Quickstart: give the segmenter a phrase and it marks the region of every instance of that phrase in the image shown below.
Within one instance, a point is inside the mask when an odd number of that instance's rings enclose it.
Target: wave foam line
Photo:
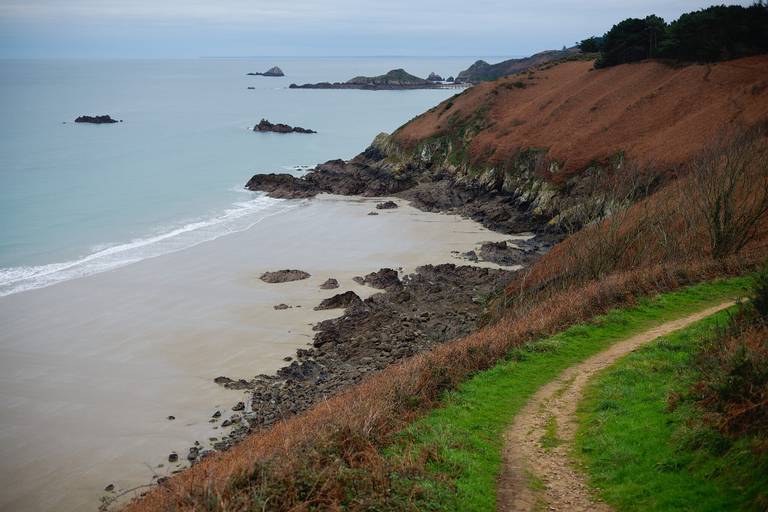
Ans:
[[[154,257],[184,249],[233,233],[244,231],[264,219],[283,212],[297,205],[287,203],[283,200],[264,197],[259,197],[252,200],[234,203],[235,208],[226,209],[221,215],[205,220],[193,222],[160,234],[144,238],[135,239],[129,242],[100,249],[80,259],[37,266],[24,266],[0,269],[0,297],[47,286],[75,278],[88,276]],[[275,210],[261,216],[257,214],[270,209]]]

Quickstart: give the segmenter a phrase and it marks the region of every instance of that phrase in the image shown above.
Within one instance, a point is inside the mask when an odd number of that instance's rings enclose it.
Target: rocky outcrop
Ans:
[[[122,122],[122,120],[119,121],[114,119],[109,115],[101,115],[93,116],[83,115],[76,118],[74,122],[77,123],[102,124],[111,124],[115,123]]]
[[[287,124],[279,123],[274,124],[263,118],[253,129],[254,132],[263,132],[286,133],[296,133],[313,134],[317,132],[310,129],[306,129],[301,127],[293,127]]]
[[[527,265],[531,263],[539,257],[548,252],[559,239],[558,237],[553,237],[541,236],[530,240],[517,240],[513,243],[509,243],[505,241],[497,242],[486,242],[481,245],[479,252],[479,256],[482,260],[494,263],[503,266],[508,266]],[[468,254],[464,256],[471,258]]]
[[[329,193],[343,195],[361,195],[371,197],[393,195],[416,185],[415,176],[405,173],[396,175],[376,166],[371,166],[363,161],[353,161],[333,160],[320,165],[299,179],[289,174],[262,174],[254,175],[245,186],[250,190],[267,192],[271,197],[282,198],[302,198],[311,197],[320,193]]]
[[[476,297],[484,296],[504,286],[512,276],[512,272],[467,266],[444,265],[418,267],[416,273],[406,276],[399,285],[349,306],[342,317],[321,322],[316,326],[312,349],[297,349],[296,359],[273,375],[261,375],[248,382],[251,393],[251,411],[244,413],[245,422],[237,426],[222,447],[243,437],[251,429],[270,425],[286,417],[307,409],[322,399],[350,385],[360,382],[366,375],[439,344],[468,334],[475,328],[482,311],[482,304]]]
[[[322,300],[321,303],[313,310],[344,309],[362,303],[362,299],[357,294],[352,291],[348,291],[343,293],[335,295],[329,298]]]
[[[431,72],[427,78],[426,80],[432,82],[442,82],[443,78],[439,75],[434,72]]]
[[[299,179],[287,173],[280,174],[258,174],[253,176],[246,185],[248,190],[266,192],[270,197],[288,199],[297,199],[313,197],[320,192],[313,184],[307,181]]]
[[[430,163],[425,164],[424,155],[407,155],[399,153],[396,146],[390,145],[391,137],[381,134],[367,150],[350,161],[336,160],[321,164],[300,178],[287,174],[257,174],[245,185],[248,190],[267,192],[273,198],[307,198],[322,193],[373,197],[382,196],[398,196],[410,201],[412,205],[426,211],[455,213],[469,217],[494,230],[506,233],[516,233],[530,231],[539,233],[552,230],[546,225],[550,217],[534,212],[526,197],[515,191],[506,192],[501,190],[497,181],[472,181]]]
[[[264,72],[255,72],[247,73],[248,76],[255,76],[276,77],[281,77],[285,76],[283,71],[279,67],[275,66]]]
[[[271,284],[288,282],[306,279],[311,277],[309,273],[299,270],[295,270],[285,269],[287,270],[272,271],[263,273],[259,278],[263,281]]]
[[[378,271],[370,273],[363,277],[354,277],[353,280],[359,284],[369,286],[378,289],[386,289],[392,287],[396,287],[402,284],[398,276],[397,271],[389,268],[383,268]]]
[[[376,90],[432,89],[442,87],[441,84],[412,75],[401,69],[394,69],[383,75],[369,77],[367,76],[358,76],[350,79],[345,82],[323,82],[311,84],[291,84],[288,88],[297,89],[353,89]]]

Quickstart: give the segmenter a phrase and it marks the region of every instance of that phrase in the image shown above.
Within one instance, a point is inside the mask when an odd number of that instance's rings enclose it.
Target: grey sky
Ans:
[[[532,0],[208,0],[0,0],[0,57],[187,57],[210,56],[301,55],[521,55],[571,44],[586,36],[604,33],[614,23],[626,17],[641,17],[654,12],[670,21],[682,13],[711,5],[715,1],[679,0]]]

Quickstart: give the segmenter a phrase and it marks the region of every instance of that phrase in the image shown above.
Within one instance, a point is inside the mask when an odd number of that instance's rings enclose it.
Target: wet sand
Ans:
[[[113,483],[118,491],[149,482],[154,474],[165,476],[177,466],[167,462],[167,454],[174,449],[184,461],[187,448],[197,440],[206,448],[210,437],[220,437],[225,430],[208,421],[217,407],[227,417],[231,406],[245,394],[222,388],[212,381],[218,375],[244,379],[280,368],[284,359],[311,340],[311,324],[341,314],[341,310],[312,311],[321,299],[350,289],[365,297],[376,291],[353,283],[352,278],[385,267],[402,268],[407,272],[425,263],[463,262],[450,251],[468,251],[481,242],[515,238],[490,232],[478,224],[460,217],[422,212],[408,206],[367,215],[381,199],[373,200],[321,196],[242,232],[105,273],[0,298],[0,482],[0,510],[96,510],[105,485]],[[263,271],[297,267],[313,275],[308,280],[270,285],[257,279]],[[319,285],[330,276],[340,280],[339,290],[319,290]],[[282,303],[299,307],[276,312],[272,306]]]

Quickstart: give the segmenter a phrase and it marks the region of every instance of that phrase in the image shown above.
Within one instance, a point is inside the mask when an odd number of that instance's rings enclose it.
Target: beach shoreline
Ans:
[[[3,391],[1,428],[5,439],[0,470],[7,486],[0,496],[0,506],[21,510],[95,508],[107,485],[115,485],[112,495],[171,474],[185,466],[188,448],[198,441],[201,453],[222,439],[222,424],[238,401],[249,402],[246,394],[221,387],[212,380],[220,375],[251,380],[256,374],[273,374],[313,337],[312,325],[342,315],[343,309],[313,311],[322,299],[350,290],[364,299],[380,291],[354,282],[353,278],[386,267],[400,269],[401,277],[426,264],[469,263],[459,256],[486,241],[510,240],[517,237],[492,232],[463,217],[419,211],[399,198],[399,209],[376,210],[376,204],[387,199],[331,196],[323,195],[238,233],[106,272],[0,298],[0,315],[6,328],[0,339]],[[311,273],[310,279],[280,284],[267,284],[258,279],[262,272],[294,267]],[[318,286],[331,276],[340,282],[337,290],[323,290]],[[168,464],[169,452],[177,452],[180,463]],[[221,420],[210,422],[215,411],[221,411]],[[275,311],[279,303],[294,307]],[[495,264],[479,262],[480,266],[498,268]]]

